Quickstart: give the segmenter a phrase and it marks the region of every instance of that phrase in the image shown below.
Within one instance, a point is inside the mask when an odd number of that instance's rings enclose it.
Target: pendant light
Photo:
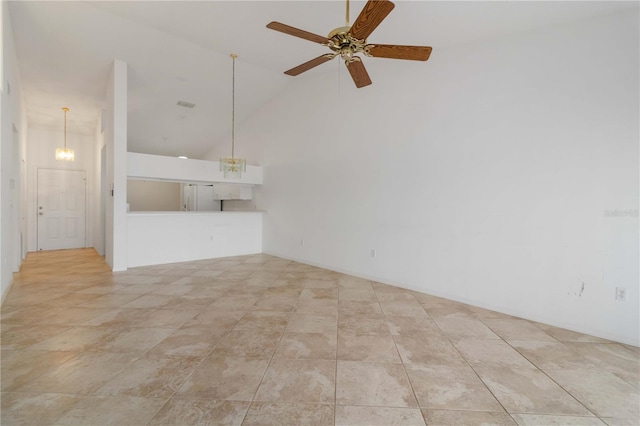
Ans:
[[[243,171],[246,171],[246,159],[235,158],[235,60],[238,56],[235,54],[231,54],[232,62],[232,121],[231,126],[232,130],[231,137],[231,157],[225,157],[220,159],[220,170],[223,171],[225,178],[241,178]]]
[[[64,111],[64,148],[57,148],[55,155],[56,160],[67,161],[74,161],[75,157],[74,150],[67,148],[67,119],[66,119],[69,108],[63,106],[62,110]]]

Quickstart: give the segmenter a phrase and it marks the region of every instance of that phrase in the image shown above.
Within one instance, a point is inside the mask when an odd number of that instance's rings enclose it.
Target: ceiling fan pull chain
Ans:
[[[337,62],[338,66],[338,96],[342,95],[341,94],[341,68],[342,68],[340,63],[339,61]]]

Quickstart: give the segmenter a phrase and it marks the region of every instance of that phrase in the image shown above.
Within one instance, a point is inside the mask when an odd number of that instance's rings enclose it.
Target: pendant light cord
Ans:
[[[64,107],[62,109],[64,112],[64,148],[66,152],[67,146],[67,113],[69,109],[70,108]]]
[[[232,118],[232,148],[231,159],[234,160],[235,144],[235,60],[237,56],[236,54],[231,54],[232,60]]]

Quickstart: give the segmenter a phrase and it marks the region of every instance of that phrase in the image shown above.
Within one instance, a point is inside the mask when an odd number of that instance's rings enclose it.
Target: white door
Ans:
[[[85,171],[38,169],[37,193],[38,207],[38,250],[49,250],[79,248],[85,248],[85,212],[86,186]]]

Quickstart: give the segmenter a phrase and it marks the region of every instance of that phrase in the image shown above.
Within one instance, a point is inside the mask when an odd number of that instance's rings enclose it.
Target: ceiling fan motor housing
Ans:
[[[341,56],[342,59],[348,62],[353,62],[355,53],[365,52],[366,40],[359,40],[351,36],[350,31],[351,27],[347,26],[343,27],[340,27],[333,30],[329,33],[328,38],[327,45],[332,51]]]

